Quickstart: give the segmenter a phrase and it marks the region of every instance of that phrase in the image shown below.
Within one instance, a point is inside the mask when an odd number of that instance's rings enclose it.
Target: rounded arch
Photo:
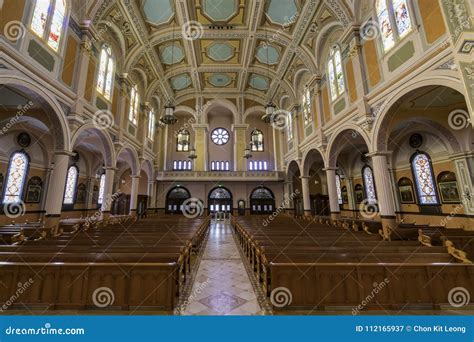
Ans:
[[[314,162],[321,161],[323,168],[326,164],[324,154],[322,151],[317,148],[311,148],[313,149],[308,149],[303,155],[303,165],[302,169],[303,169],[302,175],[305,176],[309,176],[309,171]]]
[[[232,199],[233,197],[233,195],[231,191],[226,187],[220,186],[219,186],[212,188],[209,192],[208,197],[209,199],[228,198]],[[224,197],[218,197],[220,196],[226,196]]]
[[[140,171],[140,166],[138,154],[136,150],[130,146],[127,145],[122,147],[117,151],[116,156],[116,167],[119,160],[122,155],[126,156],[125,157],[125,160],[129,165],[131,169],[132,173],[132,175],[139,175]]]
[[[272,191],[268,188],[263,186],[258,186],[260,187],[255,188],[250,195],[249,204],[250,202],[250,210],[251,214],[268,214],[272,213],[275,209],[275,197]]]
[[[265,107],[260,105],[256,105],[258,106],[253,106],[246,109],[245,114],[244,112],[243,122],[246,122],[247,117],[248,117],[253,114],[257,113],[258,114],[262,114],[262,116],[265,112]]]
[[[366,145],[370,152],[370,148],[371,144],[369,136],[366,131],[362,129],[358,126],[354,124],[346,124],[337,129],[332,135],[328,143],[327,153],[326,158],[326,167],[336,167],[337,159],[339,153],[342,146],[339,141],[345,134],[349,133],[353,139],[359,139],[361,138]]]
[[[141,171],[144,171],[147,176],[148,180],[148,182],[154,181],[154,170],[152,161],[148,159],[144,159],[142,162],[140,167]]]
[[[275,197],[273,191],[267,187],[263,186],[259,186],[259,187],[254,188],[251,193],[250,198],[255,198],[256,194],[261,191],[263,190],[265,193],[269,195],[270,196],[265,198],[270,198],[275,199]]]
[[[171,188],[170,188],[166,195],[166,198],[183,198],[188,199],[186,198],[191,198],[191,194],[189,190],[185,187],[181,186],[175,186]]]
[[[63,150],[71,153],[71,134],[68,123],[61,106],[54,95],[43,89],[46,89],[33,81],[14,74],[10,72],[7,72],[0,76],[0,85],[11,86],[9,87],[18,88],[23,92],[36,98],[39,97],[39,101],[46,104],[54,115],[50,116],[52,126],[51,131],[55,139],[55,146],[57,150]]]
[[[229,100],[225,99],[215,99],[206,103],[205,109],[204,109],[202,117],[203,123],[208,123],[208,119],[209,113],[212,109],[220,107],[223,107],[227,109],[232,113],[233,117],[233,122],[237,124],[240,120],[239,119],[238,110],[235,104]]]
[[[113,142],[110,136],[106,131],[99,129],[92,123],[88,123],[79,127],[74,133],[71,140],[71,146],[74,147],[82,133],[88,131],[92,131],[99,139],[103,145],[103,155],[105,166],[109,167],[113,167],[116,163],[116,158],[114,146]]]
[[[457,91],[465,97],[466,95],[464,87],[459,80],[449,76],[443,77],[438,76],[436,77],[426,77],[408,82],[402,87],[395,88],[385,100],[380,107],[381,108],[374,121],[370,149],[372,151],[383,151],[387,149],[386,143],[383,138],[388,134],[389,124],[396,114],[391,110],[401,98],[418,89],[430,86],[443,86]]]
[[[291,160],[288,164],[285,173],[287,182],[288,181],[292,181],[293,176],[298,173],[301,175],[301,171],[299,163],[295,160]]]
[[[166,193],[165,212],[167,214],[176,214],[183,213],[183,205],[187,200],[191,198],[191,193],[187,188],[178,185],[173,187]]]

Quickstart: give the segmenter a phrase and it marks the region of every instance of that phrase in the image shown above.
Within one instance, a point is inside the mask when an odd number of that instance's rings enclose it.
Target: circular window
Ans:
[[[211,136],[212,141],[217,145],[222,145],[226,144],[229,140],[229,132],[223,128],[217,128],[212,131]]]

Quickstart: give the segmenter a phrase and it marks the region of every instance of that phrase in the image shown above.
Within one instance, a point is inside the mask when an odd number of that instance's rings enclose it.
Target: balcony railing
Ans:
[[[274,171],[162,171],[157,173],[157,180],[166,181],[173,181],[177,180],[184,181],[214,181],[218,180],[227,181],[282,181],[285,179],[284,172]]]

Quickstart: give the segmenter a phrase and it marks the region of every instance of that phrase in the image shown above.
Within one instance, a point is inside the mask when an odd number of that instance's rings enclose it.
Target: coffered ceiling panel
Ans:
[[[241,44],[240,40],[201,40],[202,62],[204,64],[214,64],[214,65],[218,62],[228,64],[240,64],[240,50]]]

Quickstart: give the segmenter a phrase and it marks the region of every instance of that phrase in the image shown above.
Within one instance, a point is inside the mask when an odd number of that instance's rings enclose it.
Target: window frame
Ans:
[[[139,107],[140,97],[137,84],[134,84],[130,89],[130,99],[129,108],[128,119],[128,123],[136,127],[138,127],[139,114]]]
[[[365,196],[364,196],[366,201],[371,204],[377,204],[378,202],[377,191],[375,181],[375,176],[372,167],[369,165],[364,165],[361,170],[363,188]],[[370,198],[369,200],[369,193],[367,190],[367,184],[365,176],[365,170],[368,169],[371,171],[372,179],[372,184],[374,192],[374,198],[372,203]]]
[[[435,177],[431,156],[427,153],[423,151],[417,151],[413,153],[410,159],[410,167],[412,174],[415,191],[417,204],[421,207],[437,207],[441,206],[441,202],[440,197],[438,190],[438,183]],[[428,204],[423,202],[419,193],[418,184],[418,178],[413,165],[414,159],[419,155],[425,155],[429,162],[430,171],[431,179],[433,184],[433,188],[436,198],[436,203]]]
[[[155,113],[153,109],[150,109],[148,113],[148,126],[147,139],[153,142],[154,140],[155,131],[156,119]]]
[[[341,49],[339,45],[336,44],[331,46],[327,55],[326,67],[328,88],[330,101],[334,103],[347,93],[346,77],[343,62],[343,58]],[[339,52],[343,85],[343,89],[340,91],[337,76],[337,63],[336,56]],[[329,63],[331,62],[333,66],[333,70],[332,75],[334,77],[333,84],[331,84],[331,74],[329,68]],[[334,87],[335,92],[336,96],[334,96],[332,87]]]
[[[72,206],[76,203],[77,188],[79,177],[79,168],[74,164],[73,164],[68,167],[66,175],[66,181],[64,187],[62,205],[67,206]],[[76,169],[76,176],[74,182],[72,198],[72,203],[67,203],[65,202],[66,198],[66,192],[68,185],[68,179],[69,171],[72,167]]]
[[[38,0],[35,0],[33,5],[31,7],[31,12],[28,24],[28,29],[32,32],[33,36],[39,39],[52,51],[56,54],[60,54],[63,48],[63,44],[65,41],[64,37],[67,32],[68,23],[69,21],[70,5],[68,0],[64,0],[64,15],[61,27],[60,36],[57,45],[57,49],[49,44],[49,36],[51,32],[51,28],[53,21],[55,13],[56,7],[57,2],[63,0],[48,0],[48,11],[53,13],[52,14],[48,13],[47,19],[45,23],[45,28],[42,35],[38,34],[32,27],[33,21]]]
[[[216,128],[212,130],[210,136],[211,140],[215,145],[219,146],[223,146],[230,142],[231,136],[228,130],[222,127],[216,127]],[[221,143],[219,143],[215,142],[213,136],[215,132],[220,131],[218,130],[222,130],[222,133],[225,133],[227,136],[226,141]],[[220,139],[223,140],[224,138]],[[218,139],[217,137],[216,139]]]
[[[107,101],[112,104],[113,99],[115,75],[116,67],[116,62],[113,53],[112,47],[107,44],[103,44],[101,48],[98,66],[98,70],[96,80],[96,92]],[[98,84],[101,71],[101,62],[100,57],[102,57],[102,52],[108,50],[106,49],[110,49],[110,53],[106,52],[106,57],[107,59],[105,64],[105,68],[104,81],[102,89],[98,88]],[[109,76],[108,71],[110,60],[113,64],[113,69],[110,76],[111,78],[111,85],[110,96],[106,96],[106,87],[108,76]]]
[[[10,156],[6,174],[4,180],[2,196],[1,201],[2,204],[15,204],[24,202],[25,188],[26,183],[28,179],[29,169],[31,160],[27,152],[23,150],[18,150],[11,153]],[[8,182],[12,160],[14,155],[18,153],[22,154],[26,157],[27,163],[24,174],[21,186],[18,197],[19,200],[15,202],[5,202],[5,199]]]
[[[104,173],[103,172],[99,178],[99,187],[97,199],[97,203],[98,205],[102,205],[104,201],[105,193],[106,174]],[[104,183],[102,185],[102,178],[104,181]],[[102,199],[101,196],[101,189],[102,191]],[[101,186],[103,185],[103,187]]]
[[[302,103],[302,109],[304,126],[306,127],[310,125],[314,121],[313,118],[311,107],[312,103],[312,97],[310,88],[307,86],[305,86]]]
[[[410,21],[410,29],[402,36],[400,36],[399,27],[396,19],[395,10],[393,4],[393,0],[377,0],[375,4],[375,16],[378,27],[378,30],[380,34],[380,44],[383,54],[385,55],[392,51],[395,47],[397,45],[406,38],[415,30],[416,26],[415,12],[411,5],[411,1],[405,0],[406,5]],[[393,45],[388,48],[385,47],[384,40],[382,36],[382,30],[381,25],[379,21],[379,13],[378,8],[381,1],[385,2],[385,6],[387,10],[389,22],[391,26],[392,30],[393,40]]]

